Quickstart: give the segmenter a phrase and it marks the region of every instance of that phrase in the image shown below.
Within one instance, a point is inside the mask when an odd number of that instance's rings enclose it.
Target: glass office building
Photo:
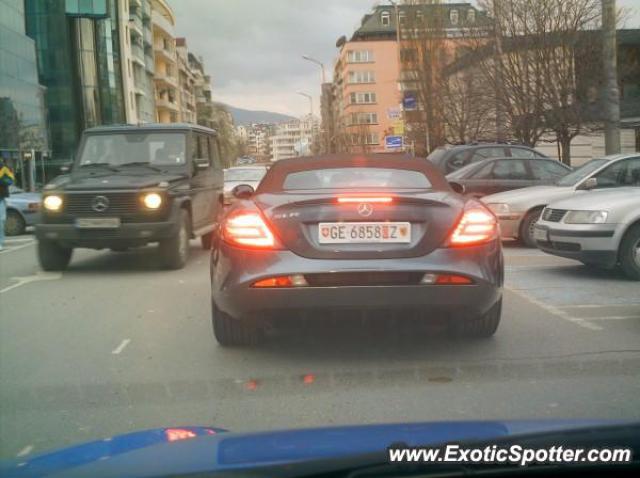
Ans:
[[[28,158],[40,159],[48,152],[48,137],[43,95],[44,91],[38,82],[38,76],[34,41],[25,34],[25,17],[23,0],[0,0],[0,156],[8,160],[13,168],[20,174]]]
[[[52,156],[55,163],[59,164],[72,159],[83,130],[89,127],[105,124],[125,123],[118,29],[118,11],[115,0],[72,1],[68,0],[25,0],[27,34],[35,40],[36,45],[40,83],[46,87],[46,102],[49,114]]]

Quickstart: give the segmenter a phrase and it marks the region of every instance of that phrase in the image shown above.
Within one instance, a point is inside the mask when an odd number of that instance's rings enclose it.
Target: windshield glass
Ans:
[[[586,163],[580,167],[565,176],[555,183],[559,186],[573,186],[577,184],[581,181],[588,177],[588,176],[607,162],[608,160],[600,158],[601,159],[594,159]]]
[[[150,165],[167,166],[178,166],[186,163],[186,148],[185,133],[163,132],[144,133],[127,133],[88,135],[79,157],[78,165],[83,166],[97,164],[104,164],[116,167],[123,164],[135,162],[149,163]]]
[[[232,168],[225,170],[224,177],[224,181],[260,181],[266,173],[266,169],[253,168],[239,169]]]
[[[447,179],[460,179],[464,178],[471,172],[479,168],[480,167],[479,162],[476,162],[463,167],[447,175]]]
[[[432,152],[428,155],[426,159],[433,162],[436,162],[443,157],[448,150],[447,148],[437,148]]]

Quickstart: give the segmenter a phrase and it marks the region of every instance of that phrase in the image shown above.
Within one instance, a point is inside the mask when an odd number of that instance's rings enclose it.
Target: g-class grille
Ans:
[[[138,213],[140,209],[138,194],[129,192],[125,193],[86,193],[66,194],[64,198],[63,206],[65,214],[89,216],[96,215],[115,216]]]

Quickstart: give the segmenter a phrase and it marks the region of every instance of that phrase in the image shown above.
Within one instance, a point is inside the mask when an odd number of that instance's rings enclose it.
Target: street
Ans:
[[[9,239],[0,257],[0,458],[22,457],[52,448],[147,428],[184,425],[209,425],[238,431],[342,424],[453,419],[576,418],[640,418],[640,294],[638,283],[626,280],[620,272],[591,270],[578,263],[514,245],[505,245],[507,279],[502,323],[495,337],[487,340],[452,339],[437,331],[396,330],[390,323],[363,327],[361,321],[282,331],[255,348],[222,348],[215,342],[211,331],[208,253],[192,241],[190,262],[184,270],[167,272],[157,268],[154,246],[123,253],[77,249],[67,272],[45,273],[38,268],[34,238],[27,235]]]

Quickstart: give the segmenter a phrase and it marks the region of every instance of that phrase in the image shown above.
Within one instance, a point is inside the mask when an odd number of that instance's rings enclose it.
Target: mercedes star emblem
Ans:
[[[92,199],[91,205],[92,209],[97,212],[103,212],[107,210],[109,206],[109,200],[107,197],[103,196],[97,196]]]
[[[373,207],[368,203],[360,203],[358,206],[357,210],[360,215],[364,217],[369,217],[373,212]]]

